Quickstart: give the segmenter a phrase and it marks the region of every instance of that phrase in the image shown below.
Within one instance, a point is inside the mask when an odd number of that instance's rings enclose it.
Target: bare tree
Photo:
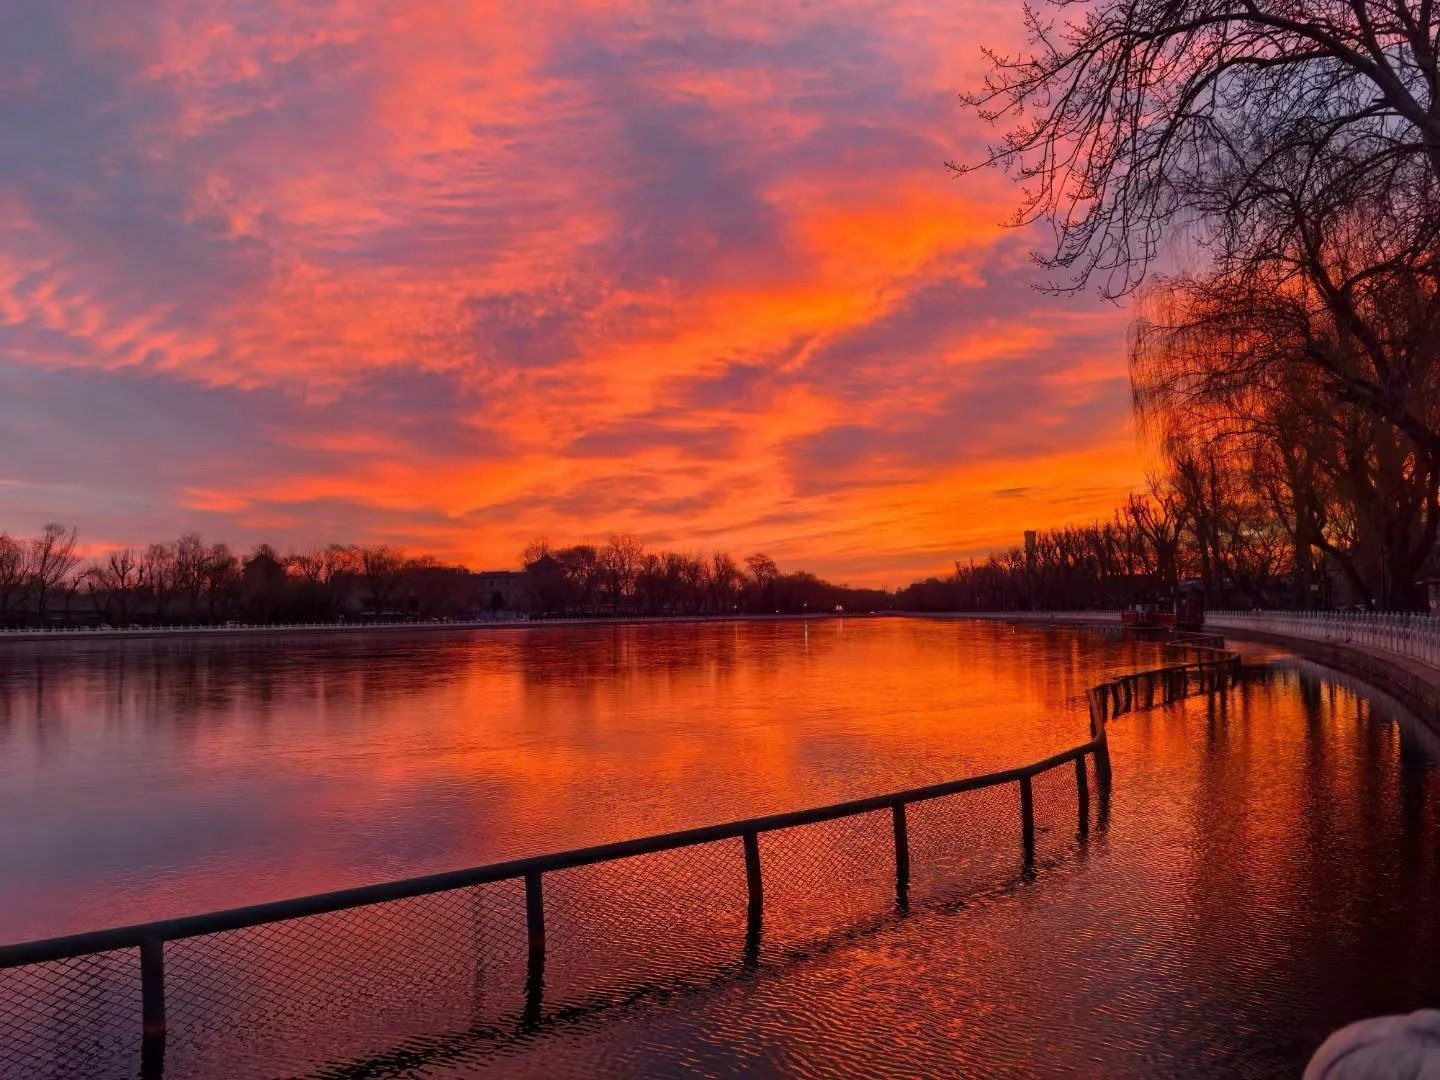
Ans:
[[[640,540],[631,534],[612,534],[599,554],[604,592],[612,610],[619,610],[627,597],[633,594],[635,579],[644,559],[644,547]]]
[[[110,552],[104,560],[91,566],[77,580],[84,585],[97,614],[118,627],[127,626],[131,621],[143,579],[143,562],[132,547],[126,547]]]
[[[42,626],[47,622],[48,604],[51,594],[66,583],[81,558],[76,552],[76,530],[51,522],[44,527],[41,534],[30,542],[29,578],[36,605],[37,618]]]
[[[1312,185],[1362,192],[1387,187],[1392,197],[1422,200],[1440,175],[1440,82],[1435,13],[1429,0],[1163,0],[1051,0],[1046,7],[1025,9],[1031,50],[1012,58],[988,51],[993,69],[982,90],[965,98],[988,119],[1013,125],[983,164],[1002,163],[1026,184],[1018,220],[1048,219],[1055,225],[1057,245],[1046,261],[1071,273],[1074,284],[1097,279],[1105,291],[1116,296],[1139,284],[1169,225],[1195,225],[1224,252],[1243,254],[1273,232],[1271,192],[1294,190],[1293,176],[1308,175]],[[1075,15],[1061,27],[1051,19]]]
[[[752,580],[759,587],[764,588],[773,582],[779,575],[778,567],[774,559],[764,553],[755,553],[744,559]]]
[[[528,542],[520,553],[520,561],[522,566],[529,566],[548,556],[553,557],[554,552],[548,538],[538,537]]]
[[[718,613],[725,613],[732,610],[737,604],[739,592],[743,584],[743,574],[733,557],[728,552],[716,552],[711,555],[708,576],[709,600],[711,610]]]
[[[178,585],[177,560],[176,546],[172,544],[152,543],[147,548],[142,560],[142,586],[149,589],[152,597],[154,619],[159,620],[166,618]]]
[[[758,604],[765,608],[770,608],[775,601],[775,589],[780,573],[775,560],[765,553],[754,553],[744,560],[748,570]]]
[[[1163,484],[1159,479],[1152,477],[1149,481],[1149,491],[1146,496],[1130,495],[1125,511],[1139,533],[1143,547],[1153,554],[1153,562],[1145,567],[1145,572],[1151,574],[1164,587],[1173,589],[1179,580],[1179,555],[1182,536],[1187,520],[1183,504],[1177,493]]]
[[[354,577],[362,574],[362,561],[358,549],[337,543],[289,555],[282,561],[287,569],[298,577],[301,587],[297,601],[303,609],[303,617],[312,618],[322,614],[327,617],[334,617],[343,606],[345,592]]]
[[[234,614],[240,598],[242,581],[239,560],[224,542],[211,545],[205,551],[200,568],[202,582],[207,602],[207,615],[212,622]]]
[[[582,612],[591,610],[601,586],[603,571],[599,552],[592,544],[580,544],[555,551],[555,557],[563,568],[565,583],[564,594],[557,605],[562,610],[572,604]]]
[[[399,548],[389,545],[365,545],[357,549],[360,571],[370,595],[372,610],[377,615],[393,609],[397,603],[404,580],[405,555]]]
[[[13,617],[29,587],[31,573],[29,546],[0,531],[0,626],[7,624]]]
[[[283,561],[285,565],[299,575],[301,579],[316,587],[322,585],[328,580],[330,573],[330,562],[325,548],[315,548],[308,551],[288,554]]]
[[[205,585],[207,549],[200,535],[194,532],[183,534],[175,544],[173,568],[175,589],[186,596],[186,615],[193,619],[198,614]]]

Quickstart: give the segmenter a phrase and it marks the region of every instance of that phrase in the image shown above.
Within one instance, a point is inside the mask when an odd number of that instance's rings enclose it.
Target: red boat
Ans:
[[[1186,582],[1177,587],[1174,600],[1151,603],[1142,601],[1134,603],[1120,614],[1122,627],[1137,631],[1155,630],[1197,632],[1203,628],[1205,615],[1205,601],[1203,589],[1199,584]]]

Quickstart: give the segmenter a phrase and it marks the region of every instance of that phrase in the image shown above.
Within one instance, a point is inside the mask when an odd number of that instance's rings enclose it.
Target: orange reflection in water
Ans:
[[[1436,779],[1413,726],[1333,675],[1288,663],[1221,696],[1126,716],[1111,728],[1118,785],[1079,822],[1073,767],[1034,778],[1038,860],[1022,869],[1014,783],[910,806],[911,903],[898,911],[888,810],[761,835],[765,919],[757,940],[746,933],[744,857],[737,839],[544,875],[544,993],[528,996],[524,894],[515,880],[169,944],[166,953],[170,1067],[185,1075],[408,1069],[461,1076],[503,1061],[537,1074],[772,1071],[820,1076],[881,1063],[896,1074],[1086,1072],[1103,1059],[1119,1074],[1292,1071],[1325,1032],[1355,1016],[1422,1005],[1439,968]],[[397,862],[590,842],[783,806],[809,804],[1039,757],[1081,737],[1078,692],[1111,670],[1151,662],[1150,651],[1079,638],[933,620],[546,629],[445,639],[417,636],[140,650],[128,659],[107,652],[51,653],[14,684],[8,734],[48,732],[32,768],[95,777],[74,752],[116,738],[103,756],[123,772],[125,738],[154,753],[166,743],[141,717],[189,718],[173,760],[201,781],[178,795],[162,767],[149,794],[187,802],[192,825],[231,799],[251,814],[229,854],[265,888]],[[128,1059],[136,1029],[134,958],[112,957],[29,973],[0,972],[0,1015],[32,1071]],[[235,885],[197,858],[137,866],[178,898]],[[128,679],[115,725],[85,723],[97,686],[115,682],[100,660],[184,677]],[[77,782],[78,809],[96,794]]]
[[[996,769],[1042,757],[1083,739],[1086,725],[1077,695],[1104,674],[1133,666],[1134,647],[937,620],[849,619],[571,628],[227,641],[157,641],[10,651],[0,680],[0,810],[14,826],[0,840],[8,875],[0,935],[11,940],[247,903],[831,802]]]

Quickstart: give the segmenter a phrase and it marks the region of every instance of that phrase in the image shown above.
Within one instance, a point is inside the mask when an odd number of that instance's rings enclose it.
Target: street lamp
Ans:
[[[1380,602],[1382,611],[1388,608],[1388,574],[1387,559],[1389,552],[1387,544],[1381,544],[1380,551],[1381,591]]]

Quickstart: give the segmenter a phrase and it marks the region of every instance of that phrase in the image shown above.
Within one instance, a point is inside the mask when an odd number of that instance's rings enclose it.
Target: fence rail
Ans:
[[[1218,629],[1251,630],[1299,639],[1350,644],[1375,651],[1415,659],[1434,667],[1440,667],[1440,617],[1420,613],[1250,610],[1212,610],[1206,614],[1206,625]],[[1051,622],[1056,621],[1113,626],[1119,624],[1119,611],[1045,611],[1039,612],[978,613],[967,617],[1029,622]]]
[[[41,997],[82,1002],[74,1008],[110,1009],[109,1028],[85,1045],[141,1043],[142,1071],[156,1073],[169,1034],[201,1027],[220,1012],[233,1029],[247,1024],[246,993],[275,997],[275,986],[312,987],[315,978],[307,951],[345,942],[342,971],[362,973],[399,939],[418,938],[395,983],[423,984],[426,966],[451,963],[468,935],[486,937],[487,964],[514,961],[517,980],[523,979],[522,1018],[539,1017],[549,956],[582,935],[577,925],[636,948],[650,960],[659,952],[650,930],[622,927],[643,895],[616,897],[616,889],[654,890],[657,878],[687,873],[701,895],[687,935],[717,934],[738,918],[745,958],[756,956],[766,915],[813,885],[815,876],[844,878],[802,856],[820,826],[844,831],[831,846],[855,859],[847,870],[879,887],[877,867],[885,865],[883,887],[896,909],[907,910],[914,877],[955,844],[945,822],[965,812],[969,839],[983,835],[991,849],[1014,844],[1025,867],[1036,861],[1038,799],[1046,809],[1045,832],[1054,831],[1049,812],[1063,804],[1076,835],[1089,835],[1092,781],[1102,801],[1112,787],[1107,722],[1136,708],[1223,689],[1238,672],[1238,656],[1224,652],[1214,637],[1177,641],[1190,655],[1182,662],[1113,679],[1089,690],[1091,740],[1040,761],[1003,771],[824,806],[317,895],[0,947],[0,1075],[44,1073],[48,1041],[75,1026],[72,1007],[52,1006],[38,1021],[26,1020]],[[647,860],[685,852],[686,866],[664,863],[662,875]],[[665,900],[662,921],[674,922],[681,905],[673,895]],[[551,885],[575,903],[557,913]],[[599,871],[619,877],[601,883],[576,878]],[[736,883],[731,893],[718,886],[721,879]],[[182,993],[167,1001],[177,977]],[[421,914],[414,903],[437,905]],[[843,892],[855,883],[838,880]]]
[[[348,621],[340,620],[274,623],[248,623],[232,621],[221,624],[136,624],[120,627],[106,625],[73,626],[0,627],[0,640],[71,638],[93,640],[100,640],[181,635],[222,635],[271,632],[326,632],[407,629],[454,629],[522,625],[529,620],[517,616],[466,619],[448,618],[397,620]]]
[[[1170,703],[1192,695],[1222,691],[1241,676],[1242,668],[1240,656],[1225,649],[1223,639],[1219,635],[1174,633],[1166,644],[1194,655],[1195,659],[1124,675],[1097,685],[1087,692],[1093,728],[1102,731],[1109,720],[1137,710]]]
[[[1247,629],[1294,638],[1356,645],[1381,652],[1415,659],[1432,666],[1440,667],[1440,618],[1417,613],[1342,612],[1217,611],[1207,615],[1207,623],[1223,628]]]
[[[331,633],[394,630],[432,631],[565,626],[733,622],[737,620],[752,621],[826,620],[847,617],[865,617],[863,613],[842,614],[823,611],[810,612],[657,614],[635,612],[556,616],[514,613],[468,618],[441,617],[394,620],[335,620],[312,622],[280,622],[252,623],[231,621],[221,624],[172,623],[114,627],[107,625],[18,626],[0,627],[0,641],[61,640],[109,641],[131,639],[194,636],[260,635],[276,633]]]

